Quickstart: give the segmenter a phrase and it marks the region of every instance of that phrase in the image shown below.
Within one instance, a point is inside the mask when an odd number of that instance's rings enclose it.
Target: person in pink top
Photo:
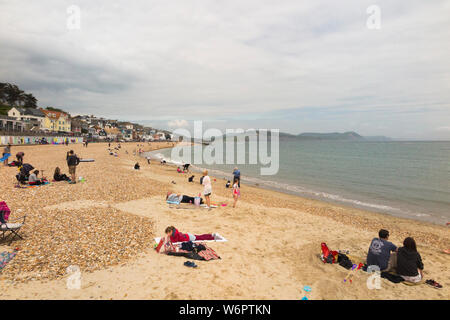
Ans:
[[[236,177],[235,176],[232,188],[232,192],[234,200],[233,208],[235,208],[239,197],[240,197],[239,179]]]

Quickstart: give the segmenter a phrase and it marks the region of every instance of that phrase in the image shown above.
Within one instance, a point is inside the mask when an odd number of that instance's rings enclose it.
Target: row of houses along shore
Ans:
[[[134,123],[107,119],[90,115],[78,115],[72,116],[68,113],[59,110],[38,108],[27,108],[15,106],[8,110],[7,115],[0,115],[0,135],[21,135],[46,136],[44,135],[73,136],[82,137],[86,140],[91,141],[159,141],[172,140],[173,136],[171,132],[164,130],[160,130]]]

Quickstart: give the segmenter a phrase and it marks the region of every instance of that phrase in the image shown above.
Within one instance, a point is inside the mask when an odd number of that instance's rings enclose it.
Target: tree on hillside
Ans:
[[[31,94],[27,94],[16,85],[8,83],[0,83],[0,102],[8,104],[10,106],[24,106],[33,108],[37,108],[37,99]]]
[[[37,108],[37,99],[31,94],[25,94],[24,105],[25,107],[32,108]]]

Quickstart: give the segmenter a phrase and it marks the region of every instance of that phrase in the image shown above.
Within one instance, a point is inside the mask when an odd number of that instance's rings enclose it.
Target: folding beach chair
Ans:
[[[21,228],[25,223],[26,215],[22,217],[8,220],[9,213],[9,209],[4,206],[0,208],[0,231],[2,234],[1,241],[5,241],[9,237],[10,237],[8,245],[10,245],[16,237],[23,239],[19,232]],[[21,221],[22,222],[16,222]]]

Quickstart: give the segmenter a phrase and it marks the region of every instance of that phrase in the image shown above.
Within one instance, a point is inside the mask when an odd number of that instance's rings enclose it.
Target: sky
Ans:
[[[164,129],[191,128],[194,120],[203,120],[205,128],[244,128],[279,129],[287,133],[355,131],[366,136],[382,135],[404,139],[450,139],[450,1],[353,0],[345,1],[252,0],[112,1],[108,0],[84,1],[45,0],[35,1],[0,0],[0,82],[14,83],[37,98],[40,106],[60,107],[73,114],[92,114],[114,119],[134,121]],[[370,9],[373,4],[379,8],[379,15]],[[380,28],[373,28],[375,20]]]

